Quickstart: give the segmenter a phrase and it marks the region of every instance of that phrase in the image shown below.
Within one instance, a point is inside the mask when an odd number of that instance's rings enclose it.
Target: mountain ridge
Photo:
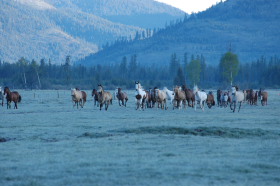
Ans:
[[[15,62],[22,57],[29,59],[34,59],[38,61],[42,58],[51,59],[52,62],[58,64],[64,63],[67,55],[71,55],[71,59],[74,61],[96,52],[101,48],[101,46],[114,41],[118,38],[133,38],[137,32],[142,32],[146,30],[142,25],[126,25],[120,22],[114,22],[103,16],[95,15],[91,8],[84,12],[80,5],[92,2],[103,2],[100,0],[93,0],[95,1],[83,0],[78,1],[72,0],[4,0],[0,2],[0,40],[2,44],[0,47],[0,61]],[[114,0],[115,3],[121,0]],[[93,8],[96,5],[92,4]],[[151,16],[158,14],[151,14]]]
[[[131,42],[122,46],[112,47],[91,55],[79,62],[87,65],[100,64],[108,64],[121,62],[122,57],[137,54],[138,60],[143,65],[161,64],[165,65],[169,63],[170,57],[173,53],[177,53],[182,62],[183,57],[185,53],[192,55],[199,55],[203,54],[206,59],[206,63],[211,64],[218,64],[221,56],[229,50],[237,53],[242,63],[250,62],[263,56],[270,57],[279,54],[280,32],[280,25],[278,21],[280,18],[280,14],[277,10],[280,6],[280,1],[272,0],[268,2],[264,0],[251,1],[249,0],[230,0],[218,3],[205,11],[196,14],[192,14],[189,18],[177,24],[172,25],[160,31],[150,38],[144,40]]]

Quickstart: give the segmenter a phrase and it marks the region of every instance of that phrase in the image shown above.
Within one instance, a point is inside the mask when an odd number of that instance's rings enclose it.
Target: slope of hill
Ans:
[[[112,42],[121,37],[134,37],[136,32],[142,32],[146,28],[141,28],[141,24],[136,24],[126,25],[119,22],[110,21],[106,16],[118,16],[120,15],[128,17],[131,15],[144,15],[148,14],[157,17],[162,13],[168,13],[169,17],[173,17],[183,16],[182,12],[176,9],[157,3],[152,6],[139,3],[137,6],[137,0],[133,1],[109,0],[106,2],[114,6],[114,14],[108,14],[108,10],[99,9],[104,1],[100,0],[45,0],[4,0],[0,2],[0,39],[1,43],[0,48],[0,60],[10,62],[14,62],[21,57],[38,60],[42,58],[49,58],[54,62],[59,64],[64,62],[67,55],[71,55],[73,61],[98,51],[101,45]],[[126,7],[130,9],[130,13],[120,14]],[[157,7],[165,7],[164,11],[160,12],[156,11]],[[150,12],[143,10],[151,8]],[[139,20],[146,18],[140,16]],[[151,0],[144,0],[143,2]],[[126,2],[126,4],[119,3]],[[172,14],[167,12],[174,12]]]
[[[111,63],[120,62],[123,56],[129,56],[137,53],[138,61],[142,64],[168,64],[171,54],[175,53],[182,59],[184,53],[198,55],[203,54],[206,59],[206,63],[211,64],[216,64],[219,62],[221,55],[225,53],[231,44],[233,52],[237,53],[241,62],[249,62],[263,55],[268,56],[279,55],[280,49],[279,45],[280,41],[280,26],[279,22],[280,18],[280,1],[276,0],[258,0],[254,1],[248,0],[229,0],[220,3],[203,12],[192,15],[187,19],[180,23],[171,26],[157,33],[153,37],[143,40],[136,41],[120,46],[110,47],[93,55],[86,57],[81,63],[92,65],[98,63]]]

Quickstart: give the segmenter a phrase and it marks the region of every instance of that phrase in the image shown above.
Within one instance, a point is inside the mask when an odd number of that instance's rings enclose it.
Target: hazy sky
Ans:
[[[188,13],[192,13],[192,12],[196,13],[196,12],[205,10],[218,2],[222,1],[220,0],[157,0],[155,1],[163,2],[167,4],[171,5],[184,11]]]

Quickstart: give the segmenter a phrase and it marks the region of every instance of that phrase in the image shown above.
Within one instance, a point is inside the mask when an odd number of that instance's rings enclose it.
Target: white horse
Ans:
[[[4,103],[4,96],[2,91],[2,87],[0,85],[0,100],[2,100],[1,106],[2,105],[3,107]]]
[[[239,103],[239,108],[238,112],[239,112],[241,107],[241,103],[244,102],[245,97],[243,92],[241,91],[237,91],[237,88],[234,86],[232,86],[232,101],[230,105],[231,110],[233,110],[234,113],[236,108],[236,103]],[[234,106],[232,109],[232,104]]]
[[[193,89],[193,93],[195,94],[195,100],[197,100],[193,103],[195,104],[194,107],[196,111],[196,101],[199,102],[201,108],[204,112],[204,105],[206,101],[207,97],[207,96],[206,92],[200,91],[199,90],[196,84]]]
[[[136,103],[136,111],[138,108],[142,108],[144,111],[144,104],[146,100],[147,96],[147,93],[146,92],[141,85],[140,82],[136,81],[135,84],[136,93],[135,91]]]
[[[117,99],[118,89],[117,87],[114,92],[114,100],[116,100]]]
[[[170,100],[170,104],[173,104],[174,97],[175,95],[174,91],[172,91],[168,89],[166,88],[168,87],[164,87],[163,90],[166,94],[167,95],[167,99]]]

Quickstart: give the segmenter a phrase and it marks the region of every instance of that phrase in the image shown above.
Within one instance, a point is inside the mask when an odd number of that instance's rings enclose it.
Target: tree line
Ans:
[[[204,88],[226,88],[233,84],[238,85],[243,88],[280,88],[280,59],[276,56],[269,58],[261,57],[257,60],[250,63],[240,64],[237,55],[231,52],[227,52],[221,58],[219,65],[215,66],[206,64],[205,59],[203,55],[188,55],[186,52],[182,60],[174,52],[170,57],[170,61],[168,65],[159,67],[155,65],[147,66],[141,66],[141,64],[137,59],[137,55],[128,56],[124,56],[120,62],[113,65],[97,65],[88,67],[81,65],[71,65],[71,57],[67,56],[64,63],[60,65],[53,64],[50,60],[42,59],[38,62],[34,60],[29,61],[23,57],[14,63],[9,63],[0,61],[0,86],[8,86],[13,88],[32,89],[67,89],[73,87],[78,87],[82,89],[90,89],[95,88],[98,84],[102,84],[108,89],[113,89],[117,87],[121,87],[125,89],[134,89],[134,81],[140,81],[145,88],[160,87],[166,86],[171,88],[175,85],[188,85],[191,89],[194,84]]]

